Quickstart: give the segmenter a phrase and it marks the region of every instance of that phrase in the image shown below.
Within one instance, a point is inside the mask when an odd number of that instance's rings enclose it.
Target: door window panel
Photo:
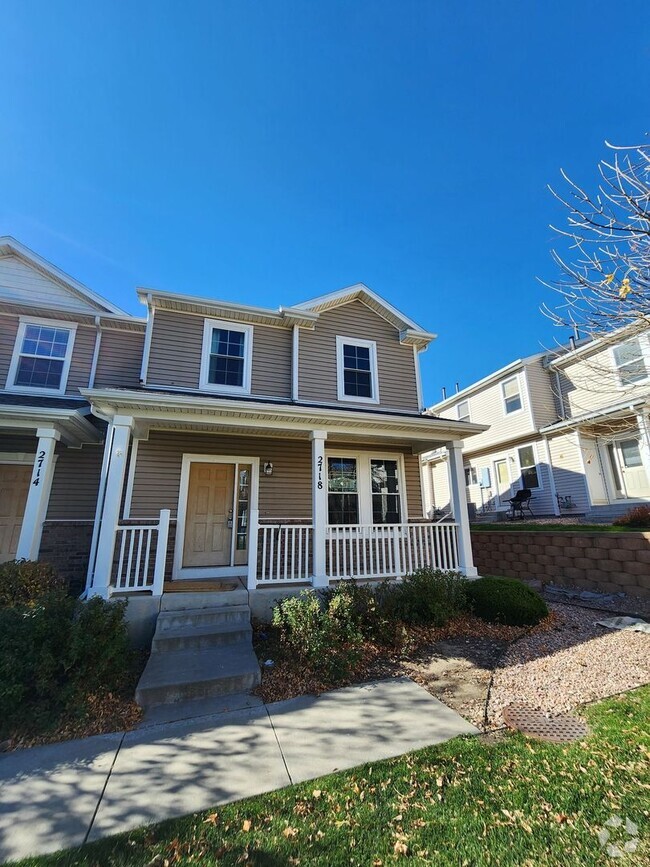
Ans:
[[[371,485],[373,524],[396,524],[401,522],[401,500],[399,486],[398,465],[396,460],[378,460],[371,460]]]
[[[359,504],[357,462],[355,458],[329,457],[328,462],[328,518],[330,525],[359,524]]]

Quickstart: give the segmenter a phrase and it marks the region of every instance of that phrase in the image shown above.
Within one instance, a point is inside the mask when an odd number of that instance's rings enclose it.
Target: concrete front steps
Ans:
[[[146,710],[162,705],[200,701],[216,697],[241,695],[248,692],[260,683],[261,676],[258,661],[253,649],[249,607],[245,587],[229,591],[166,593],[162,596],[161,607],[152,644],[151,655],[136,689],[136,701]]]

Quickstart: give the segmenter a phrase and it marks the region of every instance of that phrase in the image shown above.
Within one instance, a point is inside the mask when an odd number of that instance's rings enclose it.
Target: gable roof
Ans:
[[[355,300],[360,300],[390,323],[400,331],[400,341],[406,344],[413,345],[420,349],[424,349],[437,335],[426,331],[416,323],[368,287],[362,283],[358,283],[331,293],[294,305],[294,308],[318,313],[338,307]]]
[[[67,274],[12,237],[3,235],[0,239],[0,259],[13,256],[51,281],[66,291],[84,307],[90,308],[97,313],[107,313],[127,317],[127,313]],[[21,298],[16,298],[17,301],[25,301]]]

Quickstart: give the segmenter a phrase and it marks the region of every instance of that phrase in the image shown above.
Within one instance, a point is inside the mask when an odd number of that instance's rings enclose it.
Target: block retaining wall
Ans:
[[[539,580],[561,586],[592,590],[605,593],[624,592],[630,596],[650,598],[650,532],[609,533],[589,532],[557,532],[553,533],[499,530],[472,532],[472,545],[475,564],[480,574]]]

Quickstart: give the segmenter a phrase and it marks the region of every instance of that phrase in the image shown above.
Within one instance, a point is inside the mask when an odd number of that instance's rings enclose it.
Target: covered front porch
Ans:
[[[474,575],[466,507],[460,436],[470,435],[478,426],[409,414],[376,413],[165,394],[108,391],[86,393],[97,413],[110,420],[87,587],[89,595],[146,594],[158,596],[175,583],[238,578],[252,591],[301,585],[325,587],[333,580],[398,578],[425,566]],[[451,468],[453,519],[435,523],[425,518],[418,455],[440,445],[448,449]]]

